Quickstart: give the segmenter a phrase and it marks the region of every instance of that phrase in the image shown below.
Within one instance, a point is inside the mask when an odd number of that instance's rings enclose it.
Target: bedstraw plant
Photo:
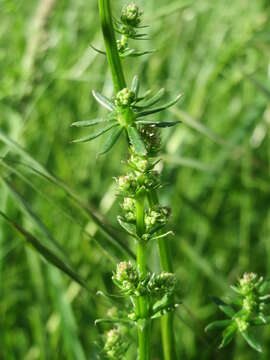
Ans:
[[[113,81],[114,93],[112,97],[108,98],[97,91],[93,91],[93,95],[99,104],[109,111],[103,119],[75,122],[72,126],[85,127],[102,126],[96,131],[92,131],[84,138],[73,140],[77,143],[89,141],[103,135],[108,134],[104,144],[98,155],[102,155],[108,152],[122,135],[126,137],[129,153],[129,158],[126,163],[128,172],[116,179],[122,211],[117,220],[122,228],[133,238],[136,244],[136,265],[129,261],[119,262],[112,278],[121,293],[130,299],[131,311],[114,320],[116,327],[108,332],[104,347],[104,354],[110,359],[117,359],[122,358],[127,346],[122,329],[124,323],[132,324],[137,327],[138,349],[138,359],[143,360],[151,359],[151,324],[153,319],[161,317],[162,340],[165,360],[173,360],[177,358],[175,349],[173,325],[173,311],[176,306],[174,299],[176,280],[173,270],[168,239],[172,232],[164,230],[170,215],[170,208],[159,205],[158,190],[161,185],[160,175],[156,170],[161,142],[160,129],[177,125],[180,121],[162,121],[155,119],[154,115],[176,104],[182,95],[179,95],[170,102],[159,104],[164,94],[164,88],[154,93],[150,90],[140,95],[140,84],[139,77],[135,75],[130,85],[126,83],[121,59],[134,56],[146,55],[129,47],[129,39],[147,39],[147,35],[141,31],[146,27],[141,24],[142,11],[133,3],[124,6],[119,19],[115,19],[111,14],[110,0],[99,0],[99,12],[105,47],[105,52],[95,49],[106,55]],[[151,273],[147,265],[148,248],[151,243],[158,243],[162,270],[160,274]],[[116,40],[115,32],[119,34],[120,38]]]

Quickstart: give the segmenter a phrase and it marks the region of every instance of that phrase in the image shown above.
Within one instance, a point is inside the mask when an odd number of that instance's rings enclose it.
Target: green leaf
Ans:
[[[141,138],[139,133],[135,127],[131,126],[130,125],[127,129],[128,136],[131,144],[133,146],[136,153],[141,156],[146,155],[147,152],[143,141]]]
[[[164,88],[161,88],[156,94],[152,96],[148,99],[144,100],[143,104],[139,105],[138,108],[146,108],[154,105],[155,104],[164,96],[165,90]]]
[[[270,316],[258,316],[253,318],[249,321],[250,325],[255,326],[259,326],[266,325],[270,323]]]
[[[106,97],[98,92],[94,90],[93,89],[92,93],[94,97],[102,106],[106,108],[110,111],[112,111],[116,109],[116,107],[111,100]]]
[[[95,325],[99,324],[100,323],[106,323],[117,324],[121,323],[125,324],[134,325],[134,323],[133,321],[128,319],[112,318],[102,318],[95,320]]]
[[[92,120],[88,120],[78,121],[71,124],[72,127],[85,127],[92,126],[102,123],[106,121],[105,119],[90,119]],[[112,118],[111,122],[113,120]]]
[[[222,348],[228,345],[232,340],[235,333],[237,329],[235,322],[233,322],[223,331],[222,336],[222,341],[219,347],[220,348]]]
[[[132,80],[131,86],[131,90],[136,94],[136,98],[137,98],[139,91],[139,85],[140,87],[139,79],[137,75],[135,75]]]
[[[174,105],[179,101],[182,96],[182,94],[180,94],[175,98],[177,99],[172,100],[172,101],[157,108],[150,109],[143,111],[142,111],[137,114],[137,118],[138,118],[150,115],[155,113],[160,112],[169,108]]]
[[[96,52],[103,55],[106,55],[106,52],[101,50],[97,48],[91,44],[90,43],[90,47]]]
[[[77,139],[72,141],[72,143],[78,143],[87,142],[92,140],[102,135],[107,132],[119,124],[115,122],[116,123],[111,124],[96,132],[92,133],[89,135],[83,138]]]
[[[252,348],[258,352],[262,353],[262,346],[260,344],[249,331],[243,331],[245,332],[241,332],[241,334],[242,336],[249,345]]]
[[[118,216],[117,219],[121,227],[130,235],[136,238],[137,240],[136,230],[136,226],[125,221],[123,219],[121,216]]]
[[[72,269],[70,265],[61,260],[52,250],[47,247],[39,240],[34,236],[12,220],[4,213],[0,209],[0,214],[13,228],[17,230],[34,249],[45,259],[50,263],[59,269],[67,275],[73,280],[80,284],[82,286],[87,289],[87,286],[84,280]]]
[[[101,150],[98,154],[98,156],[106,153],[112,148],[119,138],[123,130],[123,128],[121,127],[117,127],[117,128],[113,130],[112,134],[108,138],[103,145]]]
[[[205,330],[206,332],[215,330],[220,329],[222,329],[226,327],[232,323],[232,320],[217,320],[219,321],[215,321],[209,324],[205,327]]]
[[[138,123],[138,124],[151,126],[156,127],[162,128],[175,126],[176,125],[182,122],[180,121],[169,121],[165,122],[153,121],[148,121],[140,120],[136,122]]]
[[[234,309],[229,305],[227,304],[217,297],[212,297],[212,299],[217,305],[219,309],[229,317],[232,318],[235,314],[236,313]]]

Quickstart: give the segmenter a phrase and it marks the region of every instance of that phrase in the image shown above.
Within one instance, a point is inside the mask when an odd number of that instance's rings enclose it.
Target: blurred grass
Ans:
[[[181,119],[184,124],[164,134],[163,163],[163,181],[170,184],[162,190],[162,203],[171,204],[173,212],[171,224],[176,235],[172,242],[176,273],[179,279],[179,289],[184,305],[179,307],[176,328],[178,353],[185,359],[222,359],[253,360],[256,355],[239,340],[221,352],[213,352],[218,342],[216,337],[206,339],[202,329],[209,320],[217,316],[215,307],[210,300],[211,295],[223,295],[229,284],[245,271],[255,271],[268,277],[270,273],[270,216],[269,207],[270,151],[269,134],[270,112],[269,102],[270,82],[270,7],[268,1],[228,0],[172,1],[150,0],[143,6],[147,23],[151,25],[151,42],[135,44],[142,50],[155,48],[158,52],[138,60],[126,60],[128,80],[136,73],[140,74],[144,89],[164,87],[171,93],[184,92],[184,102],[163,117]],[[119,210],[111,183],[121,170],[120,162],[126,155],[126,144],[120,142],[108,156],[95,160],[101,139],[82,145],[71,145],[70,141],[85,130],[70,129],[71,122],[96,117],[100,110],[89,93],[93,88],[110,95],[112,87],[105,59],[91,50],[90,43],[102,49],[102,40],[97,17],[97,5],[95,1],[28,0],[24,1],[1,0],[0,5],[1,16],[0,31],[0,131],[19,144],[34,159],[76,193],[92,210],[96,209],[110,230],[117,233],[116,215]],[[109,303],[105,298],[92,296],[42,260],[33,250],[24,247],[22,239],[0,219],[0,359],[96,359],[99,351],[96,341],[103,326],[94,326],[94,320],[106,313]],[[22,164],[28,159],[0,138],[0,174],[18,193],[38,220],[34,221],[10,192],[6,182],[0,182],[0,209],[46,243],[51,235],[66,252],[69,259],[94,293],[97,289],[112,292],[110,277],[116,259],[125,257],[104,235],[90,216],[61,189]],[[264,352],[261,358],[268,359],[270,355],[269,328],[260,333],[264,340]],[[160,339],[155,325],[154,356],[161,360]],[[151,261],[153,269],[158,269],[156,250],[152,249]],[[132,248],[132,242],[119,233],[119,239]],[[135,359],[134,346],[129,353],[129,359]],[[115,14],[122,3],[114,5]]]

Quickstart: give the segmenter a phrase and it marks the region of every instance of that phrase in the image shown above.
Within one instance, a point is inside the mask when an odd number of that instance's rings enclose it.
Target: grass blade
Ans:
[[[0,209],[0,214],[10,225],[12,227],[18,231],[25,239],[43,258],[69,276],[71,279],[75,281],[86,289],[88,289],[86,284],[84,280],[67,264],[62,261],[55,253],[43,244],[34,236],[12,220],[4,213]]]

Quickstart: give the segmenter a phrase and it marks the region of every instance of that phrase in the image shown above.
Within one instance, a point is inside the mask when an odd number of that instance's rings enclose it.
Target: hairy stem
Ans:
[[[177,358],[176,350],[175,346],[174,327],[174,317],[173,313],[169,313],[162,316],[161,321],[162,343],[163,346],[164,360],[176,360]],[[167,239],[161,238],[158,242],[161,266],[162,270],[168,272],[173,273],[173,267],[171,254],[169,245]],[[153,205],[158,205],[159,203],[158,197],[156,191],[153,191],[149,197],[149,202]],[[169,300],[173,300],[172,298]]]
[[[126,84],[120,58],[118,52],[117,47],[113,25],[111,10],[110,1],[108,0],[98,0],[99,6],[99,11],[100,19],[103,35],[106,54],[112,77],[115,93],[126,87]]]

